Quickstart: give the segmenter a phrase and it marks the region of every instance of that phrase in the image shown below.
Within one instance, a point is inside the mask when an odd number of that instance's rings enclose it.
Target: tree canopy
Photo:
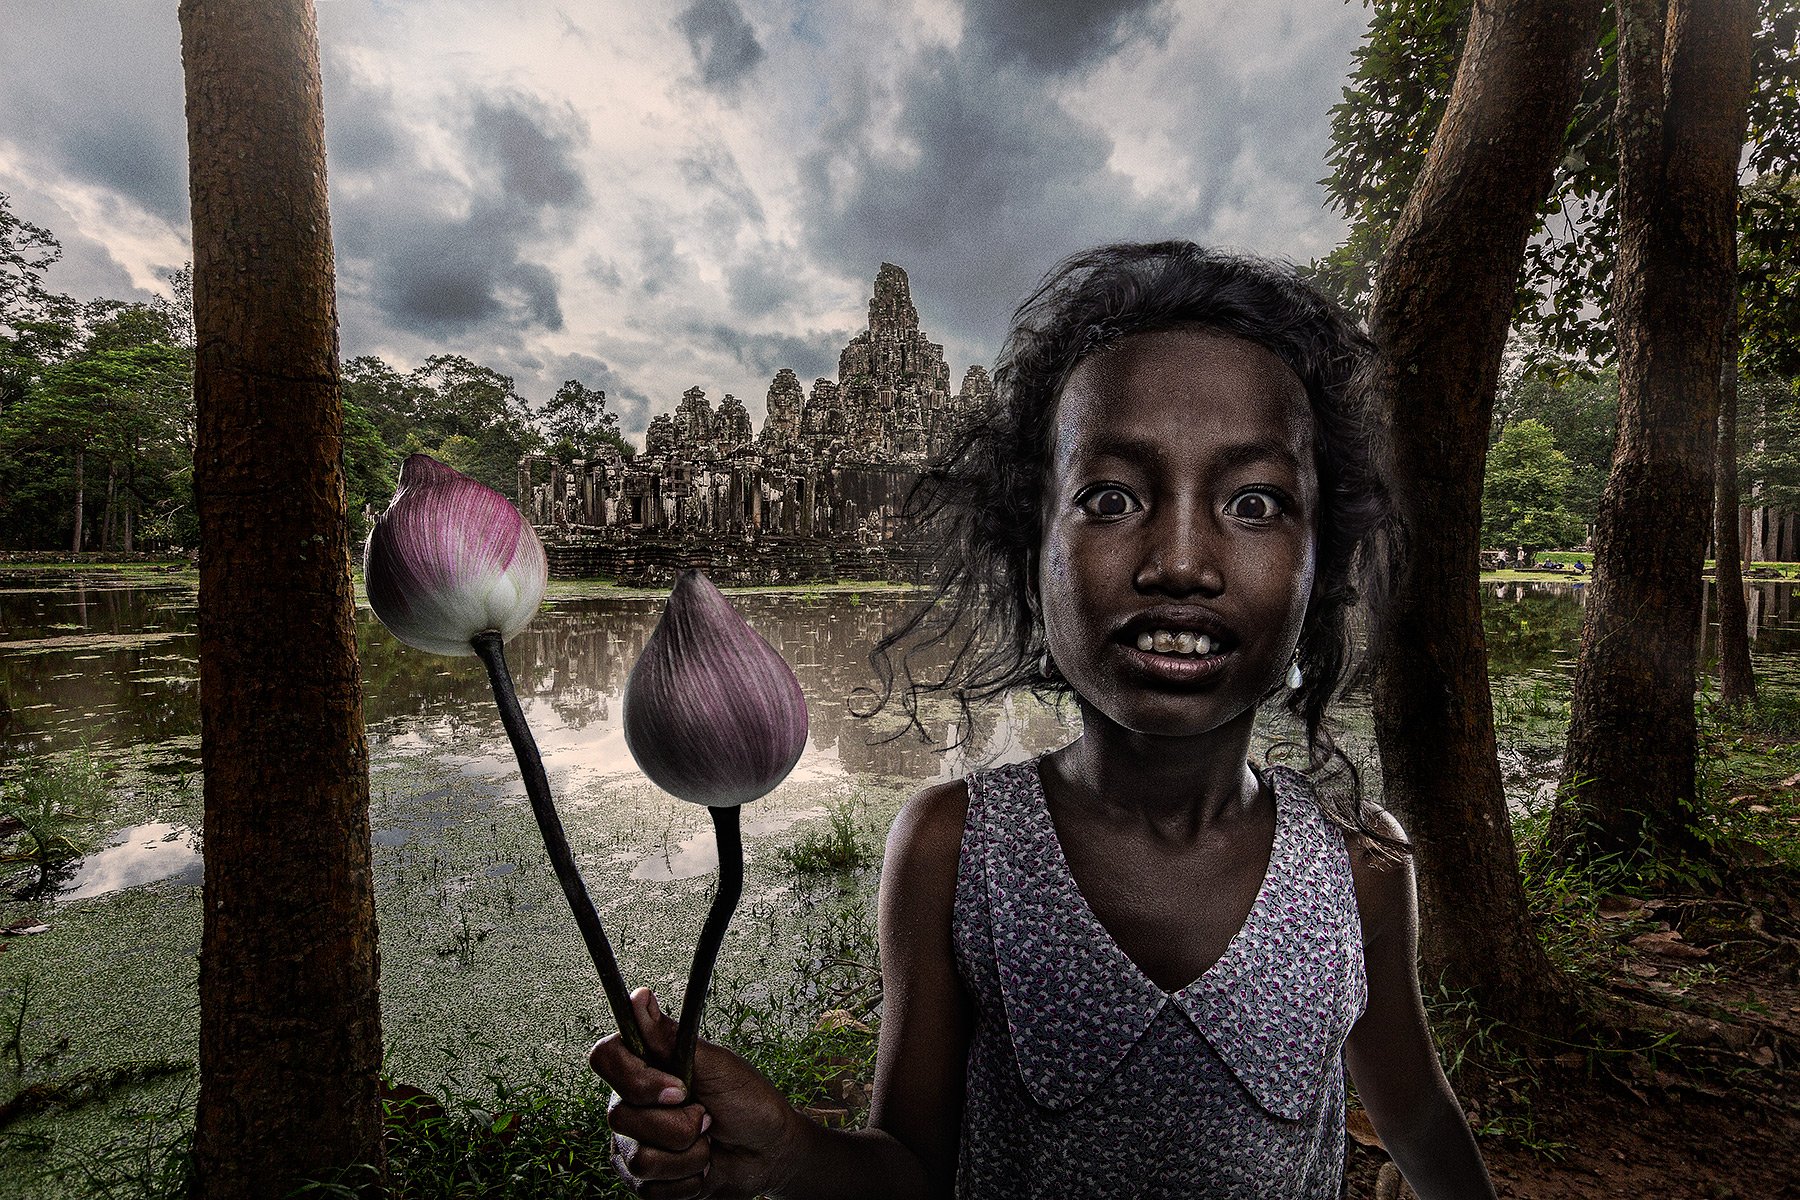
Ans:
[[[1468,26],[1471,0],[1366,0],[1371,12],[1370,30],[1356,51],[1342,101],[1332,109],[1331,172],[1323,182],[1331,204],[1352,221],[1344,243],[1311,268],[1315,279],[1356,310],[1366,307],[1373,270],[1423,163],[1445,108]],[[1618,145],[1613,127],[1617,93],[1616,17],[1609,5],[1586,73],[1581,97],[1564,135],[1563,153],[1530,243],[1514,315],[1515,329],[1530,335],[1534,354],[1580,357],[1597,366],[1613,360],[1612,311],[1617,244]],[[1795,188],[1796,151],[1800,145],[1800,7],[1783,0],[1760,0],[1752,44],[1753,76],[1739,231],[1742,245],[1760,247],[1768,269],[1748,268],[1762,284],[1743,290],[1745,355],[1752,356],[1765,338],[1792,347],[1800,324],[1800,288],[1790,249],[1800,225],[1800,191]]]
[[[1569,458],[1557,449],[1551,431],[1540,421],[1528,418],[1508,426],[1488,454],[1482,500],[1484,545],[1503,548],[1520,547],[1531,556],[1543,550],[1564,548],[1579,542],[1585,533],[1584,521],[1569,507],[1568,498],[1575,476]]]
[[[70,547],[77,513],[84,526],[81,545],[102,549],[191,549],[198,543],[193,492],[194,421],[192,268],[170,273],[168,295],[147,303],[101,298],[83,302],[45,289],[44,274],[61,256],[53,234],[17,217],[0,192],[0,498],[0,548]],[[407,372],[371,355],[342,364],[343,450],[351,538],[365,535],[368,515],[385,507],[395,487],[398,464],[409,452],[425,451],[510,496],[521,456],[549,448],[566,462],[595,456],[611,446],[628,458],[635,452],[619,433],[604,392],[568,379],[538,413],[518,392],[513,379],[458,353],[445,351]]]

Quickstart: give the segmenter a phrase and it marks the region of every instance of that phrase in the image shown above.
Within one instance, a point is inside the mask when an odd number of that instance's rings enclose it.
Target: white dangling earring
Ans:
[[[1297,657],[1291,662],[1286,678],[1287,687],[1291,690],[1299,690],[1303,684],[1303,678]]]

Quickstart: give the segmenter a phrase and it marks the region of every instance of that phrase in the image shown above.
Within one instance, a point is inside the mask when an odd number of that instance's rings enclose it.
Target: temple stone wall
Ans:
[[[971,366],[954,394],[942,347],[922,334],[905,271],[884,263],[875,281],[867,329],[855,335],[839,357],[839,380],[817,379],[807,395],[792,369],[780,369],[769,386],[765,424],[758,434],[743,404],[727,392],[715,410],[700,387],[689,388],[674,409],[650,420],[643,453],[628,462],[616,454],[564,467],[544,456],[529,457],[520,463],[518,505],[545,537],[553,575],[602,576],[633,584],[663,585],[683,566],[704,566],[716,581],[742,583],[820,582],[841,578],[922,579],[925,549],[901,544],[900,512],[925,463],[949,444],[969,416],[991,401],[994,389],[985,369]]]

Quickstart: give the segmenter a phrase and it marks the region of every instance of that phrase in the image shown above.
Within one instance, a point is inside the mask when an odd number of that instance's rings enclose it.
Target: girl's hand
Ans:
[[[666,1200],[694,1197],[750,1198],[779,1185],[793,1173],[793,1160],[806,1122],[760,1074],[732,1052],[702,1039],[696,1051],[691,1095],[684,1091],[677,1077],[651,1067],[627,1049],[616,1032],[601,1040],[590,1053],[590,1064],[615,1090],[607,1115],[614,1134],[613,1163],[627,1183],[640,1195]],[[652,992],[642,987],[632,995],[633,1008],[651,1056],[665,1061],[673,1056],[678,1024],[660,1011]]]

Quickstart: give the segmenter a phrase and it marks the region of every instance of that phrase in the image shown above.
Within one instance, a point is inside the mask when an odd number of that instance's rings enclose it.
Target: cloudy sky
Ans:
[[[770,377],[785,365],[806,381],[835,374],[837,350],[864,323],[872,279],[883,260],[906,267],[926,332],[945,345],[954,381],[973,362],[990,363],[1013,306],[1060,256],[1102,241],[1180,236],[1306,261],[1331,249],[1343,226],[1322,204],[1329,118],[1367,13],[1344,0],[510,0],[318,0],[343,355],[376,354],[406,370],[433,353],[457,352],[513,376],[526,400],[541,405],[567,377],[604,389],[630,436],[696,384],[714,401],[734,392],[760,424]],[[77,297],[149,298],[189,256],[184,123],[175,0],[0,0],[0,184],[17,214],[54,232],[65,253],[48,282]]]

